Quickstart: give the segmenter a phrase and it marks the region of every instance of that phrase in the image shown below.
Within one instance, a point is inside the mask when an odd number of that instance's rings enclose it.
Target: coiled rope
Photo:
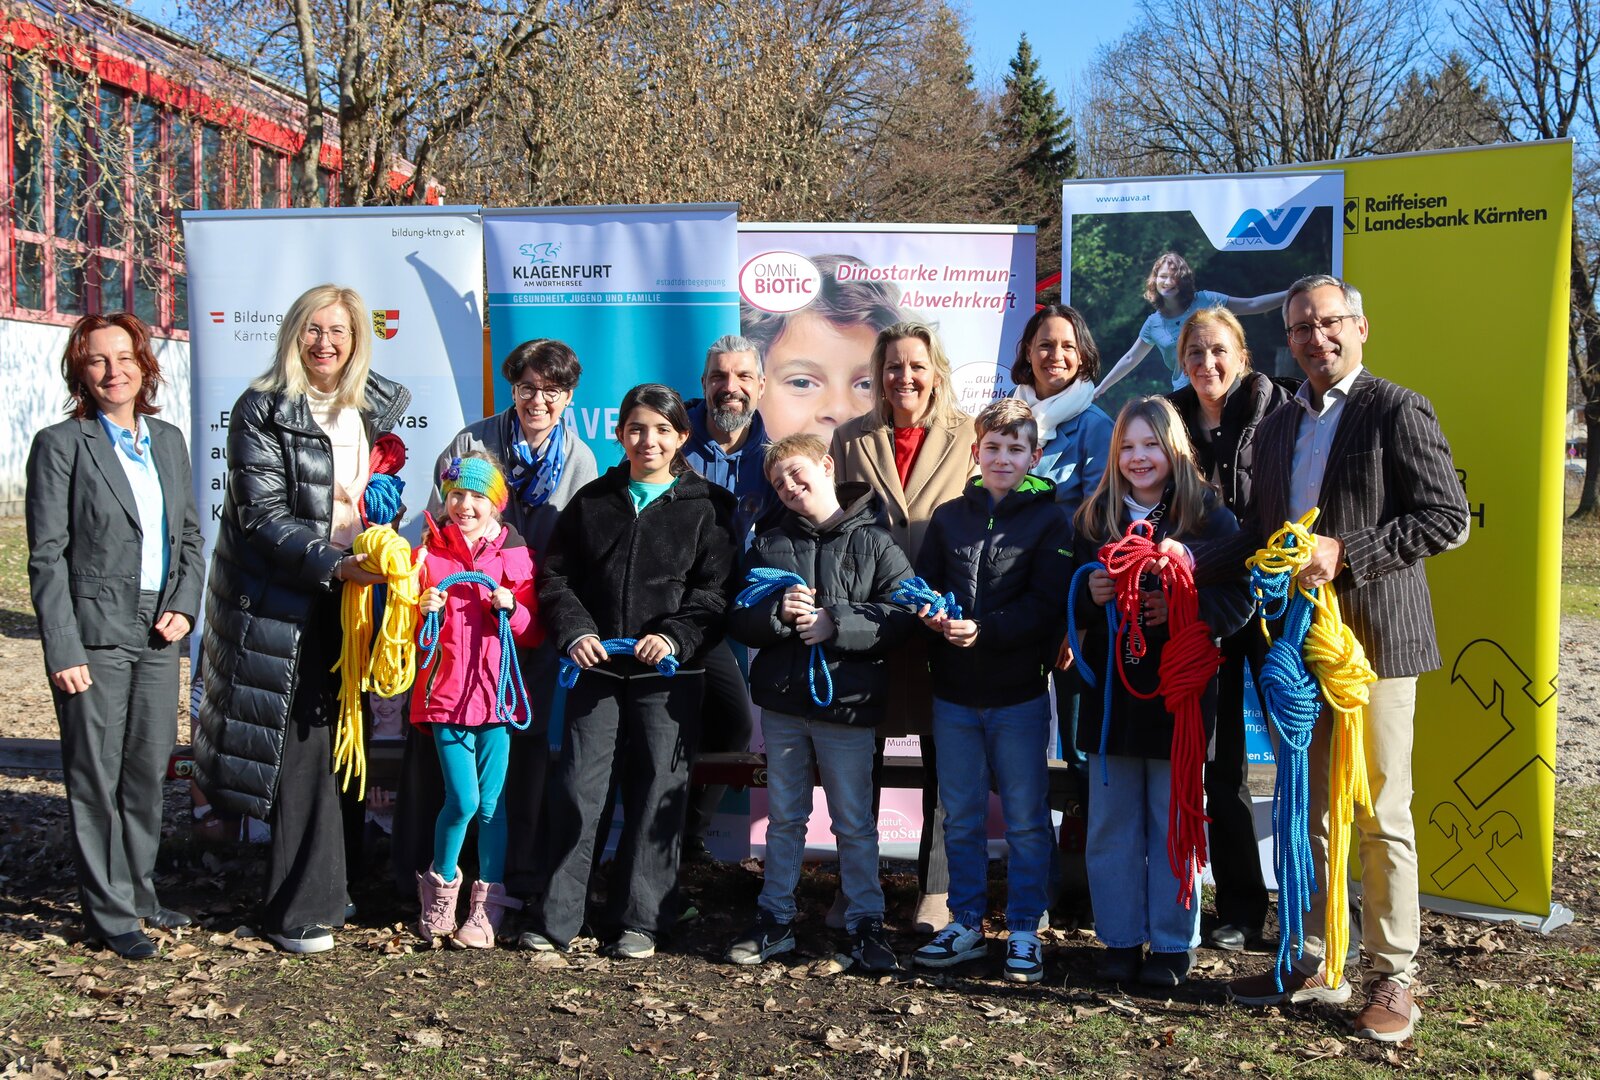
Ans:
[[[1188,562],[1165,556],[1157,547],[1152,523],[1142,519],[1131,522],[1124,536],[1105,544],[1098,554],[1115,583],[1120,632],[1111,645],[1120,660],[1124,636],[1129,656],[1141,658],[1147,648],[1141,621],[1141,578],[1147,571],[1155,574],[1167,603],[1168,640],[1158,664],[1158,689],[1149,695],[1138,692],[1130,684],[1125,666],[1118,664],[1123,684],[1131,696],[1149,701],[1159,695],[1174,723],[1170,753],[1171,779],[1167,844],[1170,869],[1179,883],[1177,900],[1187,909],[1193,902],[1194,886],[1207,860],[1203,772],[1208,744],[1200,702],[1220,666],[1221,656],[1209,627],[1199,616],[1198,592]]]
[[[496,691],[496,718],[518,730],[526,730],[532,722],[532,715],[524,682],[522,677],[512,630],[510,609],[496,609],[500,660]],[[417,643],[424,652],[420,670],[428,670],[435,658],[442,626],[442,609],[427,613]],[[464,571],[446,576],[434,586],[443,593],[460,584],[479,585],[491,594],[500,585],[495,579],[479,571]],[[524,718],[518,723],[516,708],[520,699]],[[437,667],[429,677],[429,691],[438,673]]]
[[[747,586],[735,598],[735,607],[748,608],[776,592],[782,591],[792,586],[809,587],[799,574],[768,567],[754,567],[746,575]],[[811,645],[808,664],[808,681],[811,698],[816,705],[826,708],[831,705],[834,694],[833,683],[821,642]],[[817,687],[819,671],[826,688],[826,698],[820,695]]]
[[[560,660],[558,668],[558,682],[564,689],[573,689],[584,669],[565,655]],[[602,641],[601,645],[609,656],[633,655],[638,638],[615,638]],[[676,675],[681,662],[674,655],[670,654],[654,665],[661,675],[669,677]]]
[[[373,649],[373,586],[347,580],[341,593],[341,655],[332,670],[341,674],[333,755],[333,770],[343,773],[341,790],[346,791],[353,775],[359,778],[358,794],[364,799],[366,770],[361,694],[369,690],[387,698],[403,693],[413,685],[416,672],[416,653],[410,637],[416,620],[417,576],[409,545],[390,526],[378,524],[359,533],[352,549],[385,578],[386,600],[377,649]]]
[[[1284,619],[1282,634],[1271,643],[1258,678],[1264,706],[1280,736],[1274,799],[1275,866],[1279,884],[1280,938],[1275,977],[1281,990],[1282,976],[1303,952],[1305,913],[1310,910],[1316,883],[1310,842],[1309,747],[1325,700],[1338,719],[1330,738],[1330,819],[1324,964],[1325,977],[1331,988],[1340,985],[1348,937],[1348,851],[1355,804],[1371,807],[1370,788],[1365,765],[1363,731],[1370,686],[1377,678],[1358,641],[1343,622],[1332,584],[1310,590],[1291,582],[1311,559],[1317,540],[1310,530],[1320,511],[1314,507],[1297,522],[1286,522],[1247,563],[1265,634],[1268,619]]]
[[[950,619],[957,620],[962,619],[962,610],[952,593],[939,594],[921,577],[913,577],[901,581],[891,594],[891,601],[920,612],[923,607],[927,607],[929,617],[947,613]]]

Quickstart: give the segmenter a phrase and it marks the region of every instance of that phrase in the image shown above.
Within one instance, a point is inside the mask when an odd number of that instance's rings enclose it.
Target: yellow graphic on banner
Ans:
[[[1561,141],[1337,162],[1345,171],[1344,272],[1362,291],[1372,330],[1364,358],[1368,369],[1427,395],[1439,415],[1472,509],[1471,537],[1463,547],[1427,562],[1443,668],[1418,680],[1413,762],[1420,887],[1423,894],[1543,916],[1550,913],[1566,380],[1566,340],[1572,193],[1571,144]]]

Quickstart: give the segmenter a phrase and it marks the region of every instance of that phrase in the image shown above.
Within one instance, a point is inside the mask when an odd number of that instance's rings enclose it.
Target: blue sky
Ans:
[[[969,0],[965,5],[968,37],[973,49],[973,65],[980,85],[997,84],[1006,72],[1006,65],[1015,52],[1020,35],[1026,31],[1042,72],[1064,106],[1070,106],[1072,86],[1100,46],[1120,36],[1129,26],[1139,10],[1134,0],[1030,0]]]

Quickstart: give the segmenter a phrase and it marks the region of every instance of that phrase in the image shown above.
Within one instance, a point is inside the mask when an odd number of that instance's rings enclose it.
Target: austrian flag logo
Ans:
[[[210,311],[209,314],[213,324],[223,324],[225,320],[225,311]]]
[[[373,331],[376,337],[383,340],[388,340],[394,338],[398,332],[398,324],[400,317],[399,309],[373,309],[371,313]]]

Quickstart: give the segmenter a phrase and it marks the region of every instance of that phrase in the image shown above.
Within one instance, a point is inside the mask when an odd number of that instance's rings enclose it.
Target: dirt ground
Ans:
[[[752,971],[717,962],[728,941],[749,919],[761,881],[756,864],[693,866],[684,875],[687,899],[699,912],[650,962],[616,963],[583,949],[566,961],[503,949],[487,953],[421,950],[410,929],[416,904],[389,888],[381,842],[353,880],[359,914],[331,954],[291,960],[254,936],[250,927],[264,864],[260,847],[204,845],[189,835],[187,789],[168,784],[169,833],[158,872],[164,903],[198,914],[200,926],[160,937],[162,959],[133,965],[84,942],[77,920],[64,800],[57,776],[0,775],[0,1076],[690,1076],[1046,1076],[1459,1074],[1527,1077],[1600,1075],[1600,721],[1600,621],[1564,619],[1555,897],[1577,914],[1577,923],[1548,936],[1425,913],[1420,998],[1426,1017],[1413,1041],[1389,1049],[1349,1038],[1348,1009],[1328,1007],[1246,1010],[1225,1004],[1225,980],[1269,967],[1270,955],[1201,951],[1193,982],[1172,995],[1128,993],[1095,981],[1098,947],[1090,932],[1069,926],[1048,932],[1046,980],[1033,988],[1000,981],[1003,946],[951,976],[865,978],[839,967],[840,943],[821,923],[833,886],[826,868],[808,868],[801,889],[800,953]],[[0,602],[0,736],[55,738],[32,616]],[[920,942],[897,919],[913,900],[914,880],[902,868],[886,877],[894,941],[903,958]]]

